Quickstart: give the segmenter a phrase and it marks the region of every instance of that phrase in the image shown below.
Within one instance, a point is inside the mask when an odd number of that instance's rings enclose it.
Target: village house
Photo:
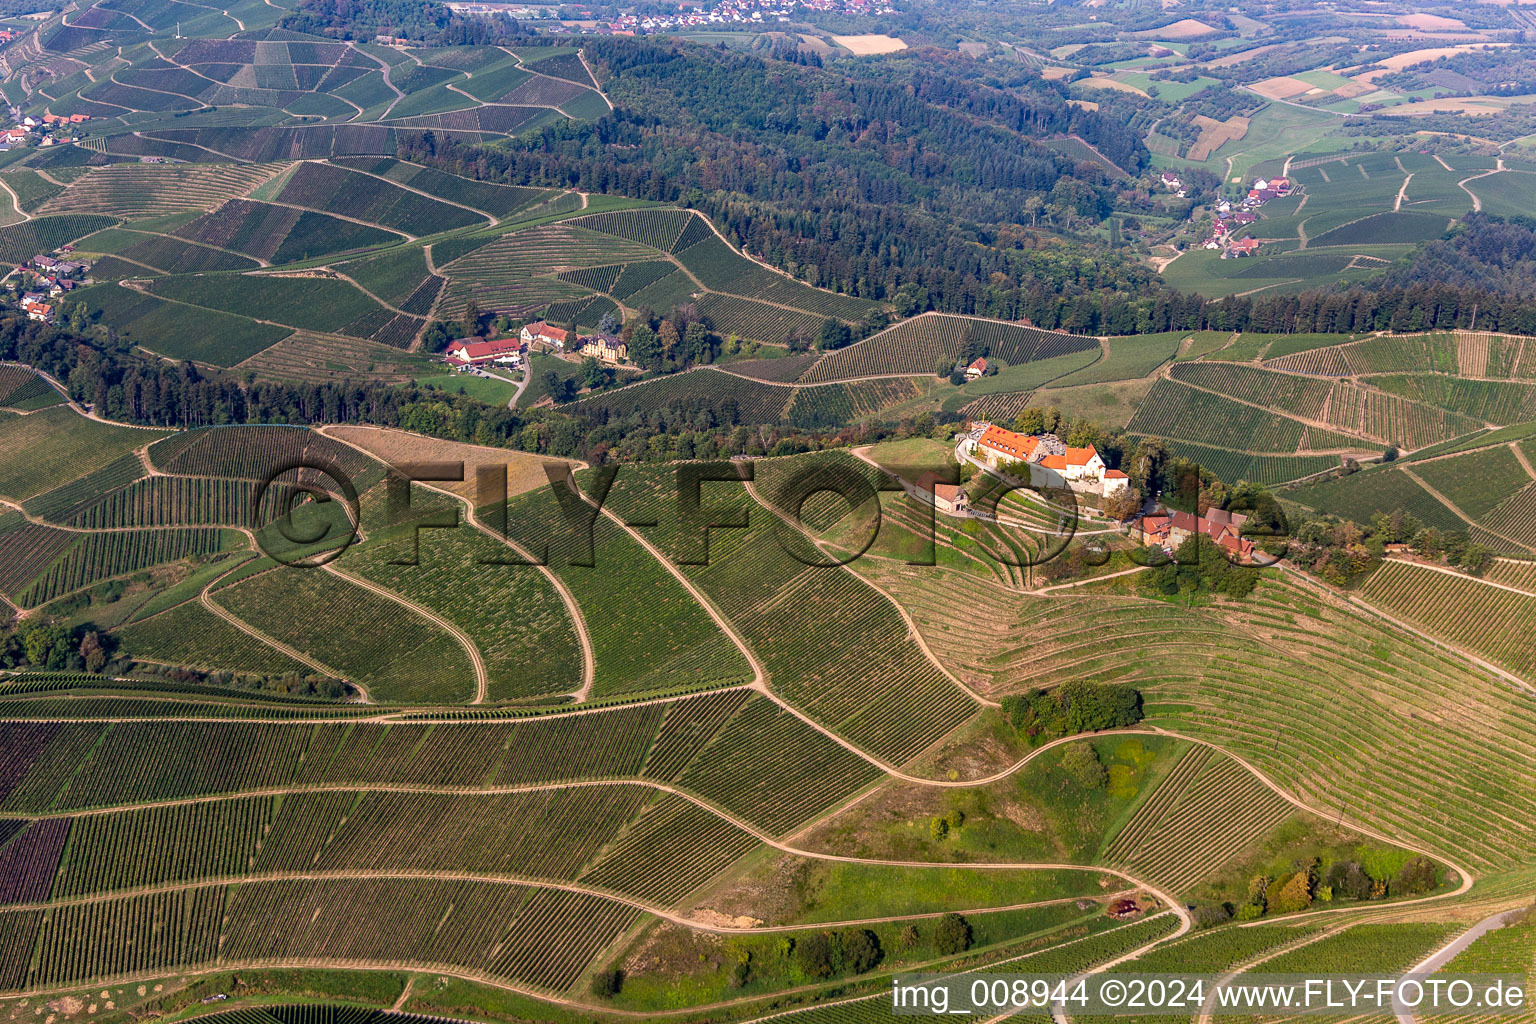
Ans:
[[[456,369],[462,370],[467,367],[491,363],[516,366],[520,365],[524,351],[524,343],[516,337],[490,340],[462,339],[450,343],[444,359]]]
[[[1067,446],[1054,435],[1025,435],[989,424],[974,445],[973,452],[993,469],[1006,470],[1012,463],[1028,466],[1030,487],[1069,488],[1075,491],[1109,497],[1129,489],[1129,479],[1123,472],[1108,469],[1102,458],[1093,446],[1077,447]]]
[[[1252,542],[1239,534],[1248,516],[1219,509],[1210,509],[1203,518],[1181,511],[1151,515],[1142,518],[1138,527],[1142,543],[1160,547],[1170,554],[1196,533],[1204,533],[1230,556],[1245,564],[1252,561],[1254,550]]]
[[[1226,249],[1222,258],[1247,256],[1256,254],[1260,246],[1258,239],[1248,237],[1231,240]]]
[[[27,311],[29,320],[39,321],[45,323],[52,323],[54,312],[52,304],[38,302],[29,307]]]
[[[965,375],[967,379],[974,380],[983,376],[987,373],[988,365],[985,357],[979,357],[968,365],[965,370]]]
[[[545,322],[540,321],[528,324],[521,329],[520,336],[522,341],[529,344],[541,343],[556,349],[564,350],[570,338],[570,332],[565,329],[556,327]]]
[[[919,477],[917,484],[907,487],[908,491],[921,500],[932,503],[938,511],[952,515],[965,515],[969,509],[968,496],[962,485],[943,482],[934,472],[928,472]]]
[[[606,334],[599,334],[590,336],[580,336],[580,354],[593,357],[603,361],[618,363],[627,361],[627,345],[618,336]]]

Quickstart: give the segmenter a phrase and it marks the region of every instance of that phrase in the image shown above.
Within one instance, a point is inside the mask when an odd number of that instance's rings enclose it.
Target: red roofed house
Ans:
[[[51,323],[53,318],[53,309],[52,305],[45,303],[35,303],[28,308],[28,315],[29,319],[46,323]]]
[[[929,472],[922,475],[911,489],[912,493],[920,499],[932,502],[937,510],[951,514],[961,514],[968,506],[968,497],[962,485],[941,482],[935,473]]]
[[[1257,239],[1249,237],[1232,240],[1228,251],[1235,256],[1242,256],[1253,255],[1258,251],[1260,244]]]
[[[965,371],[965,376],[969,379],[975,379],[984,376],[987,371],[987,363],[985,357],[980,357],[968,365]]]
[[[1240,536],[1240,529],[1247,520],[1245,515],[1212,508],[1204,517],[1197,517],[1187,512],[1175,511],[1170,514],[1145,516],[1140,523],[1141,542],[1160,546],[1171,553],[1197,532],[1205,534],[1237,561],[1245,563],[1251,561],[1254,550],[1252,542]]]
[[[468,339],[462,339],[451,343],[447,351],[447,358],[463,365],[477,365],[491,362],[515,365],[520,364],[524,344],[516,337],[483,341],[472,341]]]
[[[1030,486],[1054,488],[1066,487],[1076,491],[1108,496],[1129,488],[1129,479],[1121,472],[1110,478],[1106,465],[1094,447],[1068,447],[1051,434],[1039,436],[1025,435],[988,425],[973,451],[995,470],[1012,463],[1023,463],[1029,466]]]
[[[522,341],[530,343],[541,342],[556,348],[564,350],[571,340],[569,331],[541,321],[528,324],[522,328],[520,335]]]
[[[981,438],[976,443],[975,450],[988,465],[995,469],[1009,462],[1027,462],[1031,460],[1040,441],[1037,436],[1021,434],[992,425],[987,427]]]

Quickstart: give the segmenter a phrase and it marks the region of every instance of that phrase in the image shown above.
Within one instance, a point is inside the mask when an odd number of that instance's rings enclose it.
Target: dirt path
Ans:
[[[476,692],[471,704],[483,704],[487,696],[489,680],[487,670],[479,648],[468,634],[440,615],[400,594],[345,571],[330,562],[321,567],[336,576],[408,609],[438,626],[455,638],[471,661],[476,676]]]
[[[1394,212],[1399,211],[1406,197],[1408,187],[1414,173],[1408,172],[1397,194],[1393,208]],[[1399,167],[1401,170],[1401,165],[1399,160]]]
[[[597,82],[596,76],[585,58],[584,49],[578,48],[577,55],[593,84],[593,89],[599,96],[603,98],[610,111],[615,109],[613,104],[601,87]]]
[[[1457,182],[1458,187],[1468,194],[1472,201],[1472,212],[1480,212],[1482,208],[1482,202],[1479,196],[1467,186],[1469,182],[1500,173],[1503,167],[1494,170],[1486,171],[1463,178]],[[1502,164],[1502,158],[1499,163]]]
[[[235,628],[286,655],[299,663],[307,665],[324,675],[338,679],[343,679],[360,693],[363,703],[372,703],[367,691],[361,684],[349,678],[347,674],[339,671],[258,630],[215,602],[209,592],[228,572],[212,580],[200,593],[198,599],[202,606]]]
[[[1402,472],[1469,525],[1477,527],[1516,546],[1528,551],[1536,550],[1525,544],[1521,543],[1506,535],[1478,523],[1464,512],[1440,492],[1406,466],[1403,466]]]
[[[1113,573],[1087,579],[1042,588],[1036,593],[1043,594],[1084,586],[1090,584],[1125,576],[1143,571],[1148,566],[1136,566],[1129,569],[1121,570]]]
[[[1532,480],[1536,480],[1536,468],[1534,468],[1520,447],[1518,442],[1510,442],[1509,447],[1518,461]]]
[[[0,174],[0,187],[10,198],[12,204],[16,212],[21,218],[21,222],[25,222],[33,219],[31,214],[22,209],[19,197],[12,188],[5,180],[4,176]]]
[[[533,555],[519,544],[483,523],[476,517],[474,503],[451,491],[426,482],[417,481],[417,485],[447,496],[463,504],[466,510],[466,521],[480,532],[510,548],[526,562],[535,566],[546,578],[561,597],[583,650],[583,672],[581,685],[572,695],[574,702],[581,703],[589,698],[595,677],[595,657],[584,615],[574,597],[565,584],[547,565],[536,565]],[[379,458],[366,449],[331,432],[328,425],[317,428],[319,432],[374,459]]]

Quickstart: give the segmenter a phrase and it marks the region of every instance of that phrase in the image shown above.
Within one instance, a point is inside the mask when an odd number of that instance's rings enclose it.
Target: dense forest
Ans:
[[[408,39],[430,45],[490,45],[522,38],[518,23],[510,18],[466,18],[455,15],[449,8],[435,0],[300,0],[298,9],[282,17],[280,28],[333,38],[367,40],[382,35]]]
[[[1038,235],[1016,228],[1023,217],[1044,214],[1067,226],[1097,224],[1112,208],[1118,185],[1096,164],[1078,164],[1041,144],[1045,138],[1076,134],[1132,174],[1149,160],[1138,133],[1121,118],[1067,104],[1064,87],[1031,74],[1014,90],[996,88],[951,68],[949,59],[921,52],[880,63],[842,63],[831,69],[666,41],[593,39],[585,49],[606,75],[605,88],[619,109],[594,124],[557,123],[515,144],[493,147],[459,143],[426,132],[404,139],[401,155],[473,177],[518,184],[558,185],[692,205],[712,215],[744,248],[822,287],[885,300],[906,288],[937,310],[994,313],[985,286],[1020,287],[1023,282],[1074,298],[1085,288],[1141,292],[1151,277],[1124,259],[1098,252],[1083,260],[1037,257]]]

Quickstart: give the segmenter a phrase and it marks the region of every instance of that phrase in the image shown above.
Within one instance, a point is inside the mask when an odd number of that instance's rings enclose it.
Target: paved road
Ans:
[[[1503,927],[1506,918],[1512,911],[1505,910],[1495,914],[1477,923],[1409,969],[1405,974],[1432,974],[1439,970],[1487,932]],[[1394,993],[1393,1010],[1399,1024],[1415,1024],[1414,1014]]]

